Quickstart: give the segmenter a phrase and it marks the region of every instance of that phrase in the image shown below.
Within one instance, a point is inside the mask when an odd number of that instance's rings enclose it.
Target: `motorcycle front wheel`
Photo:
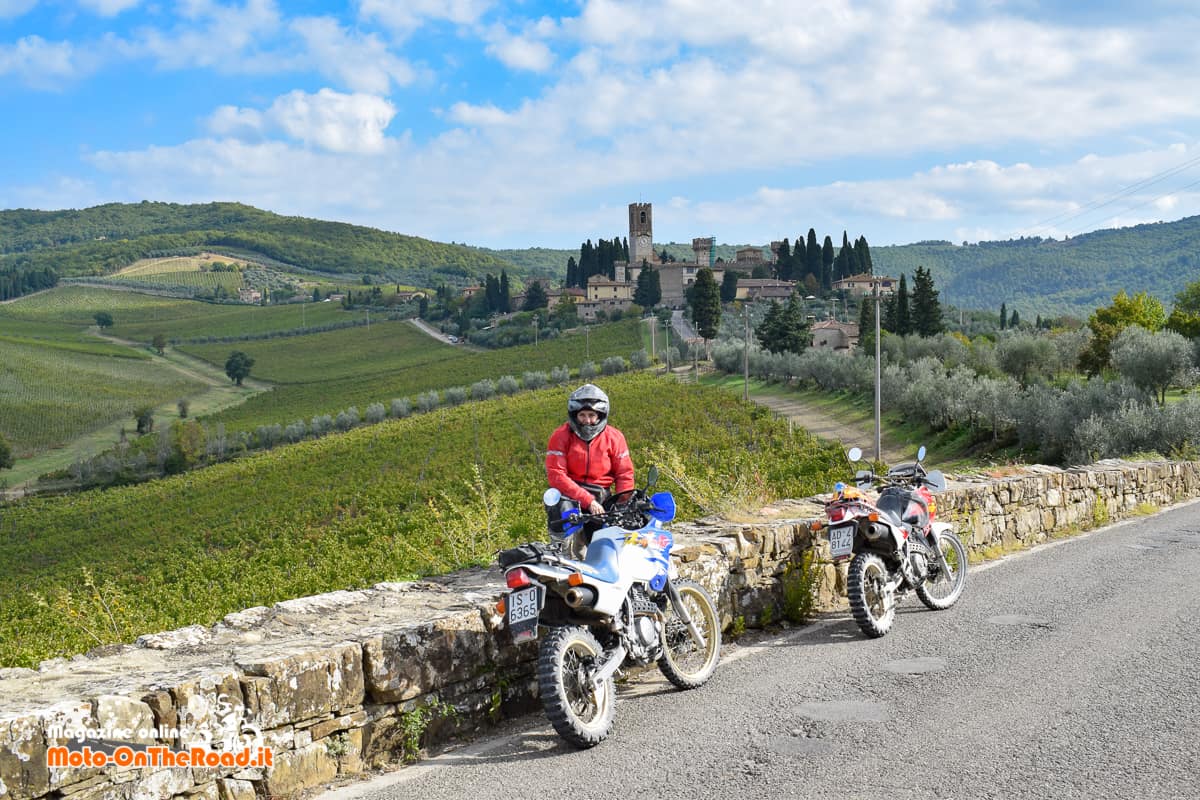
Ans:
[[[956,602],[964,589],[967,573],[967,551],[958,536],[951,532],[945,531],[938,535],[938,544],[945,557],[949,572],[942,568],[940,563],[931,559],[929,563],[929,575],[922,584],[916,588],[917,595],[926,606],[933,610],[945,610]]]
[[[611,676],[597,686],[591,678],[604,661],[604,651],[596,639],[586,628],[579,626],[553,627],[540,645],[537,672],[540,695],[545,712],[557,733],[574,746],[585,749],[594,746],[607,738],[613,724],[615,708],[615,685]]]
[[[852,615],[863,633],[870,638],[880,638],[890,630],[895,616],[895,595],[886,588],[889,581],[889,573],[882,559],[873,553],[863,552],[856,555],[850,565],[847,578],[847,592]]]
[[[703,645],[697,642],[690,629],[680,618],[672,603],[667,606],[667,615],[662,634],[663,654],[658,661],[659,669],[669,681],[682,690],[697,688],[708,681],[715,669],[720,658],[721,628],[716,606],[706,590],[699,584],[689,581],[680,581],[673,584],[687,613],[703,638]]]

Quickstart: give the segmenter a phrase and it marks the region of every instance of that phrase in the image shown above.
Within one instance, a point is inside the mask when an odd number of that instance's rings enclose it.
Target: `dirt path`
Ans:
[[[751,401],[771,409],[821,439],[838,442],[846,449],[856,446],[863,450],[865,458],[873,458],[875,447],[874,423],[872,419],[862,420],[833,416],[825,410],[811,406],[798,398],[781,395],[760,393],[751,395]],[[913,448],[905,444],[892,441],[884,434],[882,438],[882,458],[885,462],[894,463],[912,459],[915,455]]]

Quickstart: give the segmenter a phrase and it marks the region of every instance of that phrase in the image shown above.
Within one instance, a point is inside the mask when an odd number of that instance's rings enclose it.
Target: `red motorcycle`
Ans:
[[[848,571],[847,590],[851,612],[857,624],[868,637],[877,638],[886,634],[892,625],[898,600],[911,589],[929,609],[942,610],[955,604],[966,583],[967,551],[949,523],[936,521],[936,502],[932,493],[946,489],[945,476],[938,470],[927,472],[922,463],[927,450],[922,445],[915,462],[896,465],[881,477],[870,470],[858,470],[853,487],[839,482],[826,509],[831,556],[836,563],[852,558]],[[863,494],[879,482],[880,492],[873,503]],[[863,452],[857,447],[847,453],[851,464],[860,461]]]

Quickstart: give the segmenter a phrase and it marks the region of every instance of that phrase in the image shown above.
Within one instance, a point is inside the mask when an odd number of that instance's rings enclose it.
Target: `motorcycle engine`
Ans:
[[[908,563],[912,574],[909,578],[911,584],[915,578],[914,586],[924,582],[928,574],[928,567],[930,554],[919,538],[910,538],[907,543],[908,555]]]
[[[631,654],[637,661],[646,662],[656,657],[661,641],[661,610],[640,586],[635,586],[631,593],[631,609],[633,613],[630,641]]]

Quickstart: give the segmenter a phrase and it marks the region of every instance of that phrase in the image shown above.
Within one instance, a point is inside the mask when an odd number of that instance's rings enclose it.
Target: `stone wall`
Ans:
[[[82,800],[241,800],[286,795],[350,774],[412,758],[422,745],[486,727],[500,718],[538,709],[533,669],[535,646],[512,647],[493,608],[503,589],[499,571],[476,569],[431,580],[330,593],[242,611],[209,628],[196,626],[140,638],[135,645],[108,647],[83,656],[44,662],[38,670],[0,669],[0,798],[18,800],[48,797]],[[1035,543],[1051,533],[1108,523],[1153,506],[1159,507],[1200,495],[1200,463],[1103,463],[1084,469],[1034,468],[1017,477],[954,485],[939,497],[939,515],[957,522],[971,548]],[[767,608],[780,619],[782,575],[812,551],[821,608],[838,605],[836,569],[822,560],[824,541],[814,541],[808,523],[821,515],[820,498],[780,503],[745,521],[704,520],[676,527],[680,573],[703,583],[719,598],[724,624],[758,624]],[[229,750],[240,736],[260,735],[273,752],[271,766],[125,767],[47,767],[47,750],[82,729],[141,746],[168,745],[176,748],[210,741]]]

